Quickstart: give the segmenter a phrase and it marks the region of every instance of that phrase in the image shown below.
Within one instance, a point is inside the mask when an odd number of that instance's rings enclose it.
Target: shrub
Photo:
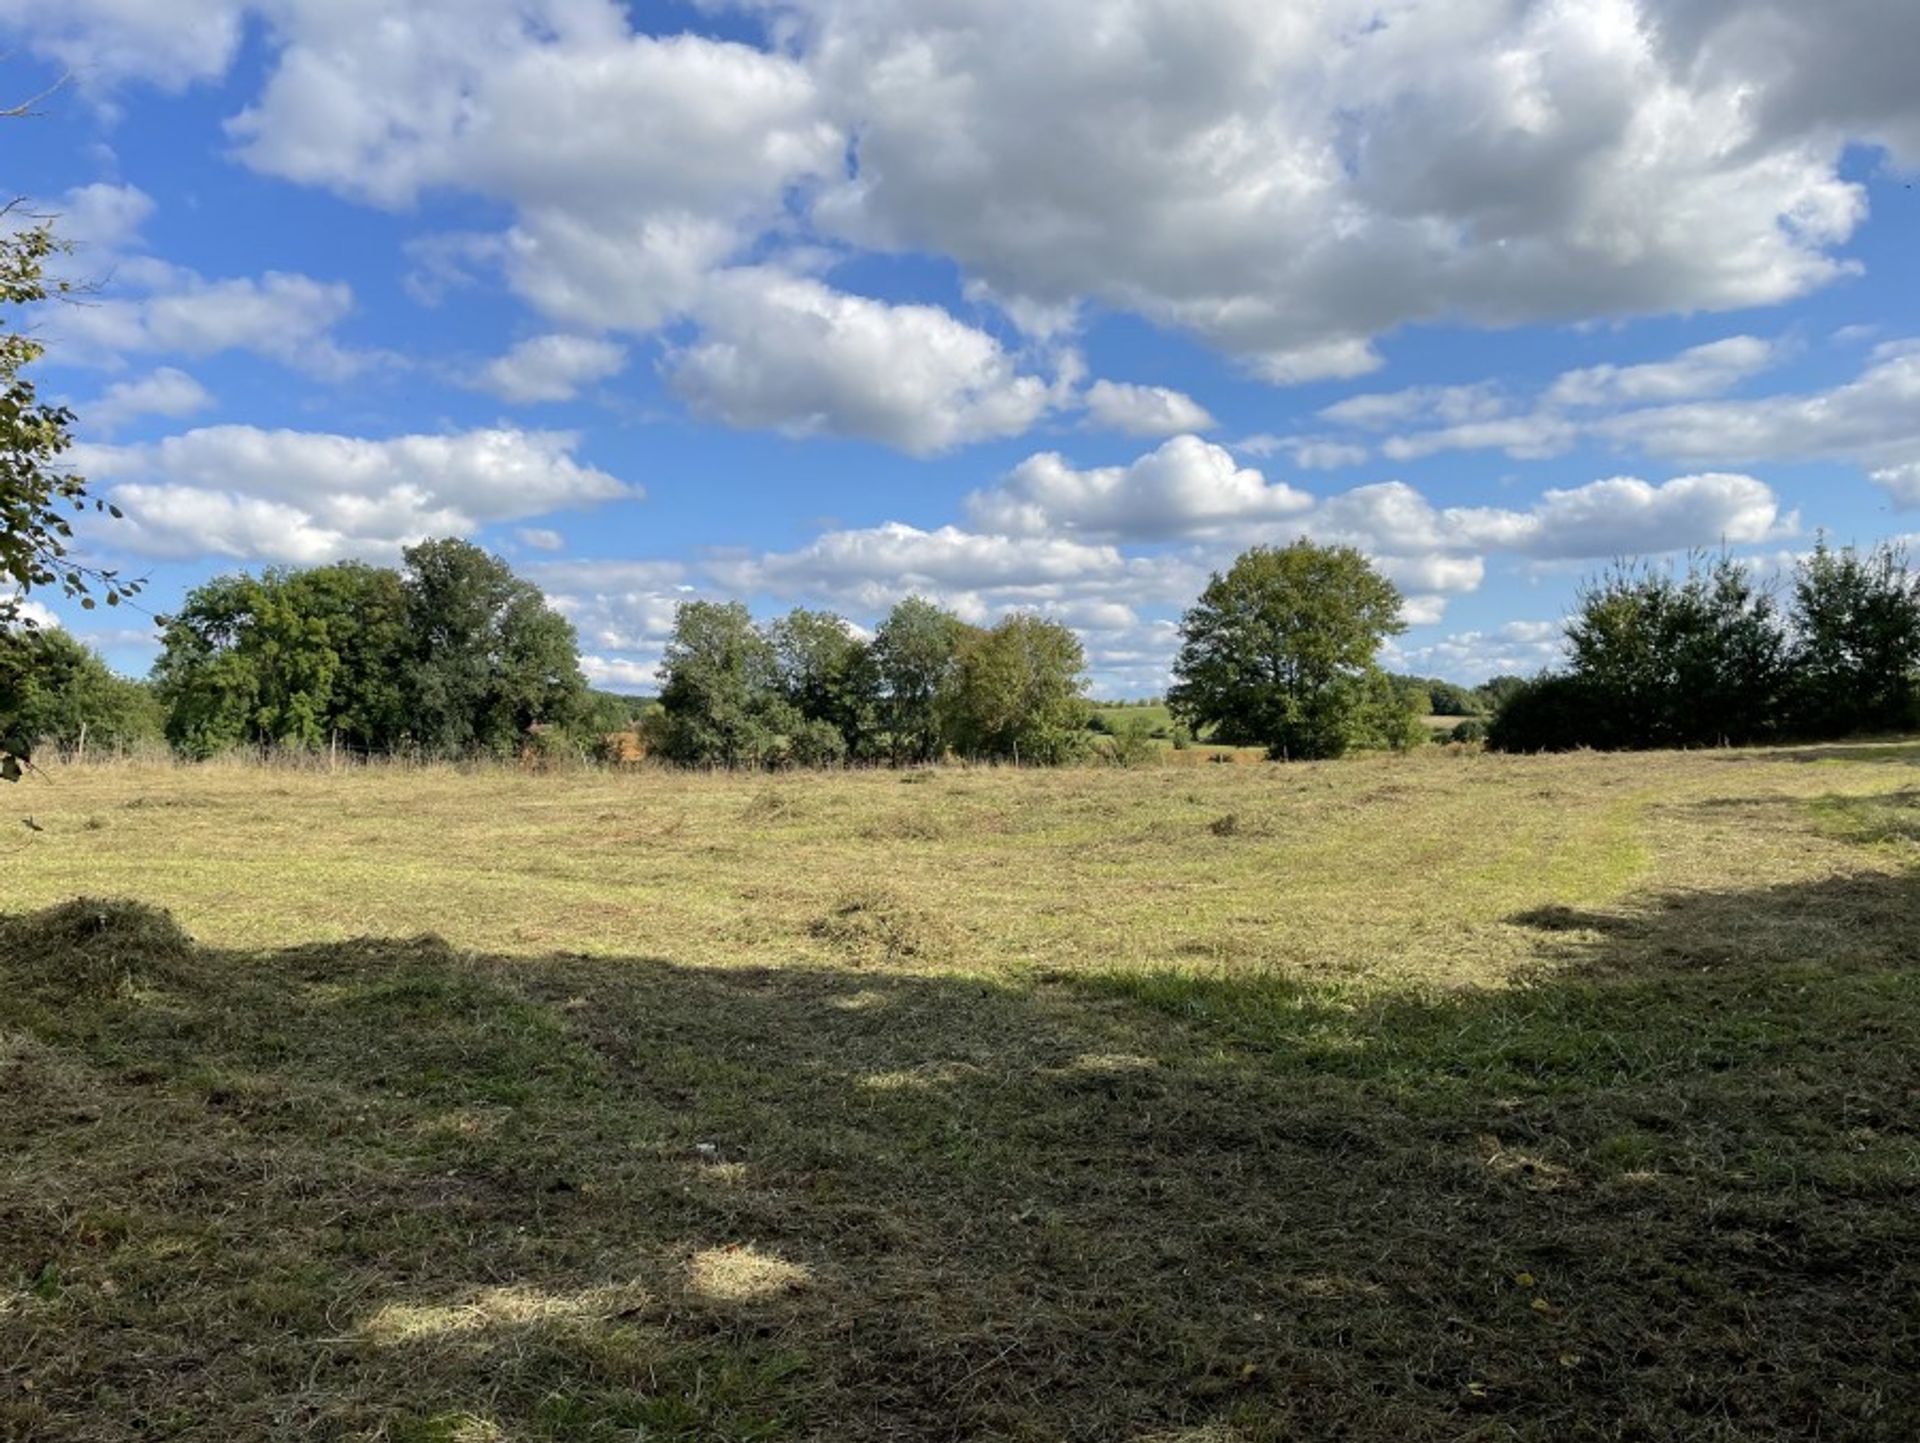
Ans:
[[[1566,751],[1586,747],[1609,749],[1614,745],[1613,724],[1606,711],[1606,692],[1585,679],[1571,675],[1545,674],[1511,694],[1488,727],[1485,742],[1492,750],[1523,753]]]

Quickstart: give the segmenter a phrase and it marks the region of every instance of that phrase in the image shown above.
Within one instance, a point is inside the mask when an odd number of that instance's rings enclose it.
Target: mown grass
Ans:
[[[21,798],[45,829],[0,862],[0,1158],[0,1437],[31,1439],[982,1439],[1261,1443],[1284,1439],[1908,1439],[1920,1432],[1920,844],[1882,818],[1912,808],[1909,759],[1782,752],[1526,760],[1447,754],[1320,767],[764,778],[140,769],[60,771]]]

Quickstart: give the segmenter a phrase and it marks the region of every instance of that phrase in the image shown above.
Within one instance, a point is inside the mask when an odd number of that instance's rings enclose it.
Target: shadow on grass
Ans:
[[[464,958],[431,938],[236,955],[193,948],[162,915],[128,904],[82,903],[0,923],[0,1177],[0,1436],[26,1438],[1121,1440],[1914,1437],[1920,1193],[1920,880],[1866,875],[1755,893],[1675,896],[1623,915],[1550,910],[1513,919],[1539,936],[1541,980],[1505,992],[1355,997],[1264,976],[1062,976],[1011,984],[866,970],[696,970],[662,960]]]

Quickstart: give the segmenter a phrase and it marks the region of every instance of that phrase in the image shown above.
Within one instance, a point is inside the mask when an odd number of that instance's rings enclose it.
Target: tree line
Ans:
[[[1083,758],[1092,750],[1083,648],[1069,628],[1036,616],[1016,613],[987,628],[974,626],[923,598],[911,597],[896,605],[868,639],[835,613],[799,609],[761,626],[740,603],[692,602],[681,604],[664,660],[654,740],[662,757],[685,764],[738,766],[924,763],[950,756],[1057,766]]]
[[[1784,605],[1746,563],[1727,557],[1692,557],[1683,571],[1621,565],[1585,588],[1566,626],[1568,664],[1528,682],[1500,706],[1488,730],[1488,746],[1507,751],[1611,750],[1736,745],[1910,731],[1920,725],[1920,582],[1901,547],[1886,542],[1868,550],[1831,546],[1824,538],[1794,568]]]
[[[150,683],[126,681],[61,630],[0,628],[0,750],[24,758],[36,742],[112,749],[157,736],[191,759],[248,747],[460,758],[574,750],[629,757],[621,738],[639,736],[637,751],[685,765],[757,768],[928,763],[948,757],[1056,766],[1099,756],[1129,765],[1157,759],[1159,740],[1145,718],[1102,719],[1087,699],[1085,653],[1068,627],[1027,613],[979,627],[919,596],[900,601],[870,634],[832,612],[803,609],[760,623],[742,603],[683,602],[664,654],[657,700],[593,692],[581,669],[573,626],[502,560],[465,541],[445,538],[407,549],[398,570],[355,563],[219,577],[194,590],[164,627]],[[1567,625],[1568,664],[1530,680],[1505,675],[1477,688],[1385,672],[1378,659],[1385,640],[1404,629],[1402,596],[1359,551],[1307,542],[1248,550],[1185,613],[1167,706],[1166,743],[1259,746],[1275,759],[1316,759],[1451,739],[1512,751],[1703,746],[1900,731],[1920,724],[1920,583],[1897,548],[1835,549],[1822,540],[1797,568],[1784,606],[1739,560],[1695,557],[1683,571],[1622,565],[1586,586]],[[1431,731],[1427,716],[1458,717],[1455,728]]]

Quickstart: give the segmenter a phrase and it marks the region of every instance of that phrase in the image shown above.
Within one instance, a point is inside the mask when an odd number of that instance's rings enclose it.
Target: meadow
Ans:
[[[1323,764],[756,775],[132,764],[53,767],[10,791],[0,884],[0,1438],[43,1440],[967,1440],[1270,1443],[1285,1439],[1913,1439],[1920,1416],[1920,744],[1517,759],[1452,748]]]

